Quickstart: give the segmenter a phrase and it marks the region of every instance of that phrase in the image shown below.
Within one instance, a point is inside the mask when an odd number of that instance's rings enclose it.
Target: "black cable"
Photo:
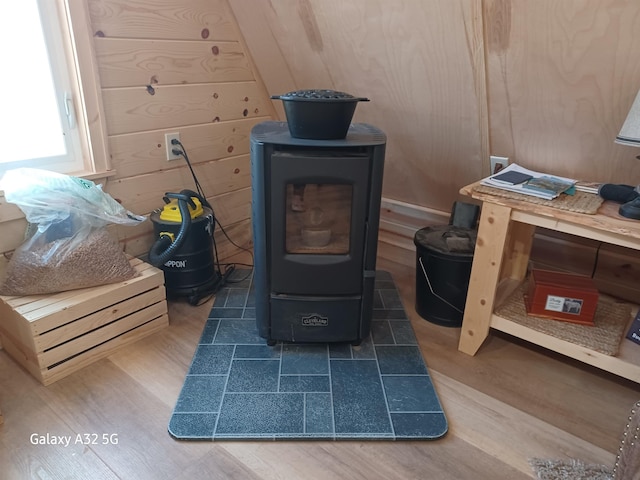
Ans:
[[[238,283],[249,277],[252,273],[254,260],[253,252],[249,249],[239,245],[232,240],[214,213],[213,208],[208,201],[201,185],[194,171],[184,146],[178,139],[172,139],[172,145],[178,145],[181,149],[171,149],[174,154],[182,156],[185,160],[191,173],[197,192],[201,196],[204,206],[208,207],[212,212],[214,227],[211,232],[211,236],[214,252],[214,262],[223,279],[231,274],[236,265],[245,265],[250,267],[250,271],[244,278],[234,281],[226,280],[218,284],[214,294],[227,283]],[[239,249],[249,253],[251,257],[251,265],[234,263],[220,264],[219,259],[218,252],[214,234],[215,230],[215,224],[217,224],[224,235],[230,243]],[[223,265],[226,267],[223,274],[221,268]]]
[[[222,232],[229,242],[237,248],[248,253],[251,258],[251,264],[238,263],[226,264],[222,264],[225,265],[232,266],[233,269],[238,265],[248,266],[249,268],[247,275],[237,280],[227,280],[227,283],[239,283],[245,280],[251,276],[253,272],[254,264],[254,257],[253,252],[249,249],[241,246],[234,242],[227,233],[223,226],[220,223],[218,219],[214,215],[214,219],[217,224]],[[215,247],[215,239],[214,241],[214,249]]]
[[[177,150],[173,153],[183,156],[189,168],[195,183],[197,191],[203,198],[206,203],[206,206],[213,210],[211,206],[206,199],[206,196],[200,184],[188,158],[185,147],[183,145],[178,139],[173,139],[171,144],[176,144],[180,146],[181,150]],[[250,249],[248,249],[237,244],[231,239],[227,233],[224,228],[220,223],[214,214],[214,219],[217,224],[220,228],[222,232],[230,243],[236,247],[251,254],[253,260],[253,255]]]
[[[196,303],[192,304],[192,306],[199,306],[204,304],[210,300],[211,300],[217,292],[215,292],[199,299]]]
[[[187,164],[193,178],[195,186],[197,191],[200,195],[205,203],[205,205],[213,210],[211,206],[206,199],[204,192],[200,184],[189,160],[186,149],[182,143],[177,139],[172,139],[172,145],[178,145],[181,150],[175,149],[171,150],[175,154],[183,156]]]

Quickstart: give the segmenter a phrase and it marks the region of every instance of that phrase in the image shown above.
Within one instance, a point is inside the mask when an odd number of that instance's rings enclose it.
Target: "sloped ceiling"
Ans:
[[[258,70],[269,93],[278,94],[305,88],[325,88],[348,92],[372,100],[358,105],[353,121],[373,124],[385,131],[388,138],[383,196],[397,200],[448,211],[460,187],[478,179],[482,173],[482,150],[481,117],[485,100],[483,83],[482,48],[480,17],[474,6],[479,2],[458,0],[434,1],[413,1],[355,0],[348,2],[337,0],[293,0],[277,1],[229,0]],[[276,107],[284,119],[280,104],[277,100]],[[463,52],[452,58],[450,51]]]

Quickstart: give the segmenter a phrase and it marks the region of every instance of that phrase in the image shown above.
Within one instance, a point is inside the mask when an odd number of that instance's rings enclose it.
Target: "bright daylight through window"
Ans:
[[[90,64],[90,48],[91,42],[84,1],[68,0],[20,0],[5,7],[5,21],[0,33],[0,47],[5,68],[0,79],[0,89],[3,93],[3,148],[0,157],[0,175],[8,169],[22,167],[40,168],[68,174],[84,175],[107,170],[104,152],[104,140],[100,125],[89,126],[85,118],[102,118],[94,111],[99,103],[95,94],[100,88],[86,88],[82,74],[83,62]],[[81,19],[79,32],[74,31],[73,15]],[[80,96],[85,89],[94,94],[89,100]],[[97,140],[98,156],[92,143]],[[89,75],[90,83],[97,80]],[[71,41],[74,36],[76,44]]]

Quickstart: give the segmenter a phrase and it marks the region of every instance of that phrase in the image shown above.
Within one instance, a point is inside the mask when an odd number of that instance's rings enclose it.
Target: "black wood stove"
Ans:
[[[254,282],[258,333],[270,344],[280,341],[291,342],[348,342],[358,344],[369,335],[372,314],[378,232],[386,137],[382,131],[368,124],[352,124],[345,138],[334,140],[314,140],[295,138],[290,135],[287,123],[270,121],[257,124],[251,133],[252,214],[255,262]]]

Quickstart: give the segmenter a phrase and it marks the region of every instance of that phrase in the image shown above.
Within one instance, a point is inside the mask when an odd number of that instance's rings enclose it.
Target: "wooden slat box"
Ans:
[[[168,318],[163,271],[132,257],[129,261],[138,273],[133,279],[118,283],[46,295],[22,296],[0,296],[0,339],[2,346],[8,354],[44,384],[48,385],[110,354],[117,349],[168,326]]]

